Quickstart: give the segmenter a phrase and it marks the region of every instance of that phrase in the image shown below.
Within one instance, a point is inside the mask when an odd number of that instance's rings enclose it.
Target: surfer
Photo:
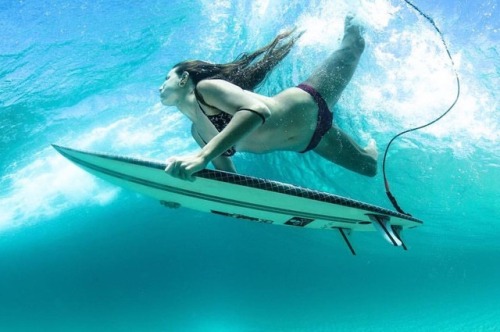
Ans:
[[[312,74],[306,81],[296,87],[288,88],[271,98],[252,92],[265,78],[268,73],[287,55],[302,33],[294,35],[294,30],[279,34],[271,43],[252,53],[242,55],[232,62],[225,64],[217,64],[196,60],[178,63],[169,72],[159,91],[162,105],[175,106],[192,121],[191,134],[201,148],[195,155],[170,157],[165,171],[178,178],[192,180],[192,174],[203,169],[211,162],[216,169],[232,172],[237,172],[230,157],[237,151],[264,153],[280,150],[294,151],[303,153],[311,151],[330,161],[357,173],[373,177],[377,171],[377,149],[374,139],[364,149],[333,123],[333,115],[330,109],[337,101],[352,77],[364,48],[365,43],[360,31],[361,27],[349,16],[345,18],[344,35],[339,49],[333,52]]]

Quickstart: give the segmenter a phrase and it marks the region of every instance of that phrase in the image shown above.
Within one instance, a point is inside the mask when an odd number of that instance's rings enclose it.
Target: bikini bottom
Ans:
[[[315,90],[312,86],[302,83],[297,86],[297,87],[310,94],[313,98],[315,102],[318,106],[318,112],[316,128],[310,141],[308,145],[305,150],[300,152],[303,153],[312,150],[317,147],[324,135],[329,131],[332,126],[333,120],[333,115],[325,101],[318,91]]]

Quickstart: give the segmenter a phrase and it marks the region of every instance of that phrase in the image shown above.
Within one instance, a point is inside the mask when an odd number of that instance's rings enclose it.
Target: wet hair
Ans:
[[[179,76],[184,72],[188,72],[195,85],[202,80],[207,79],[222,79],[232,83],[246,90],[254,90],[259,84],[263,82],[267,75],[288,54],[302,33],[292,36],[296,29],[293,29],[280,34],[269,44],[251,53],[244,53],[238,56],[234,61],[224,64],[216,64],[199,60],[191,60],[180,62],[173,67]]]

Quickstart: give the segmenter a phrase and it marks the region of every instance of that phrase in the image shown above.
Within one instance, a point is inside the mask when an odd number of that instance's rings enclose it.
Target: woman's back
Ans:
[[[269,108],[271,115],[262,126],[258,128],[237,144],[238,151],[245,151],[257,153],[261,153],[278,150],[300,151],[304,150],[312,135],[316,126],[316,120],[318,111],[317,106],[307,93],[297,88],[289,88],[272,97],[269,97],[247,91],[244,92],[250,94],[255,98],[261,101]]]

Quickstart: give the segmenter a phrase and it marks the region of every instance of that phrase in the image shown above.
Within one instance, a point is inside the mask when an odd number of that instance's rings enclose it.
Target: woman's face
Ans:
[[[166,106],[171,106],[176,105],[177,101],[179,98],[180,90],[182,89],[179,84],[181,80],[180,76],[176,72],[174,67],[173,69],[169,71],[163,84],[159,88],[161,103]]]

